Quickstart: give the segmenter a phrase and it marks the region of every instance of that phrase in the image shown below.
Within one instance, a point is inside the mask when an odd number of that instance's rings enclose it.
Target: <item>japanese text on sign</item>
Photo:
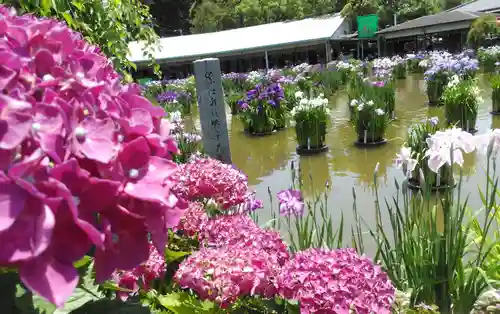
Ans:
[[[224,94],[223,93],[220,69],[220,63],[218,59],[208,58],[209,59],[198,60],[194,62],[194,66],[197,91],[199,99],[199,105],[200,121],[203,137],[203,144],[205,153],[210,156],[221,160],[226,163],[231,163],[231,157],[229,147],[229,140],[225,110]]]

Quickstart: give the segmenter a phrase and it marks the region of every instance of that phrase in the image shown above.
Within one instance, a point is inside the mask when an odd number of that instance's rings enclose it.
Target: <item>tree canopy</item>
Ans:
[[[298,19],[311,16],[317,16],[341,11],[344,16],[351,18],[355,21],[356,16],[370,14],[379,14],[379,27],[383,28],[394,23],[394,13],[398,23],[451,8],[462,3],[465,0],[148,0],[155,2],[150,7],[158,25],[157,29],[161,36],[169,36],[182,34],[210,32],[267,23],[292,19]]]
[[[490,37],[498,36],[500,32],[497,24],[496,15],[492,14],[488,14],[480,17],[473,22],[467,36],[467,43],[472,47],[476,48],[480,46]]]

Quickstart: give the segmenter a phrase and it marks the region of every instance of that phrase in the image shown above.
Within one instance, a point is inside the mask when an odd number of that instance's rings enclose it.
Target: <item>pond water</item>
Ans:
[[[395,179],[402,183],[403,177],[402,171],[394,166],[394,159],[401,146],[406,140],[408,129],[412,124],[422,121],[426,118],[436,116],[444,121],[444,108],[430,107],[426,105],[427,97],[425,92],[423,75],[410,75],[404,80],[396,81],[396,120],[391,123],[386,134],[389,143],[379,147],[366,149],[355,147],[354,143],[356,136],[348,117],[347,94],[342,89],[331,98],[330,105],[332,112],[331,123],[325,140],[330,150],[317,156],[300,156],[296,154],[295,132],[292,127],[265,137],[250,137],[243,133],[242,125],[236,117],[231,117],[228,113],[228,121],[232,159],[234,164],[248,175],[249,183],[257,192],[257,197],[263,200],[266,205],[264,210],[259,211],[259,221],[270,220],[268,187],[274,195],[282,189],[290,188],[291,183],[291,165],[300,166],[303,172],[304,187],[303,192],[305,198],[312,198],[315,194],[326,192],[325,182],[329,180],[328,199],[328,210],[335,217],[340,217],[342,212],[347,228],[346,232],[350,232],[350,226],[354,221],[352,187],[356,190],[358,212],[368,223],[375,222],[374,197],[374,171],[376,164],[380,162],[377,182],[380,199],[391,199],[396,193]],[[478,188],[485,188],[485,158],[474,154],[466,155],[463,170],[464,175],[462,192],[469,194],[469,204],[474,209],[479,209],[481,205]],[[480,134],[491,128],[500,128],[500,117],[494,117],[489,114],[491,106],[491,91],[485,78],[481,77],[480,82],[484,102],[480,106],[477,125]]]

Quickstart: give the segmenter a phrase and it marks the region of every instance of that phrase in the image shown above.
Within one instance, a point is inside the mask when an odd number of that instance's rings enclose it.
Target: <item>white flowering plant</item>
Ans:
[[[340,61],[336,63],[336,68],[341,74],[341,83],[344,84],[346,83],[351,73],[358,72],[362,69],[361,68],[360,64],[355,63],[351,61],[347,62],[343,61]]]
[[[428,158],[426,155],[428,148],[427,139],[442,129],[439,124],[439,119],[436,117],[431,117],[420,123],[413,125],[409,130],[407,142],[402,146],[399,154],[397,154],[396,162],[396,166],[401,169],[408,178],[414,185],[422,186],[421,181],[424,177],[427,182],[427,185],[433,188],[440,186],[450,186],[454,182],[449,182],[451,167],[449,166],[445,166],[441,167],[441,172],[438,179],[437,174],[430,170],[428,166]]]
[[[298,90],[302,91],[303,93],[309,97],[313,97],[312,96],[316,91],[315,85],[313,80],[308,76],[301,74],[302,75],[298,75],[295,79],[296,85],[297,83]]]
[[[390,279],[401,284],[400,290],[411,292],[412,305],[422,302],[429,305],[435,304],[439,310],[426,313],[470,313],[473,305],[480,295],[491,287],[492,280],[486,273],[490,265],[491,249],[487,239],[495,228],[494,215],[498,207],[496,199],[498,179],[489,175],[496,172],[489,162],[494,162],[492,151],[498,147],[494,131],[481,136],[474,136],[469,133],[456,128],[438,131],[426,139],[427,148],[425,155],[429,169],[437,175],[445,176],[444,169],[450,167],[449,176],[464,164],[464,154],[472,153],[476,148],[479,152],[488,147],[486,170],[486,191],[479,191],[483,204],[480,215],[473,211],[474,217],[467,217],[470,210],[468,190],[462,190],[463,176],[461,172],[457,183],[457,191],[450,188],[443,189],[437,196],[428,192],[428,178],[423,175],[422,192],[408,193],[408,178],[396,187],[399,192],[394,198],[393,204],[386,202],[385,206],[375,206],[377,221],[377,230],[372,232],[374,241],[380,244],[378,248],[383,264],[387,267]],[[382,218],[381,207],[386,207],[390,220],[390,232]],[[480,230],[480,236],[470,239],[474,227]],[[428,284],[435,281],[438,273],[441,279],[435,284]],[[408,159],[414,159],[411,153],[405,152]],[[498,259],[492,261],[495,266],[499,265]],[[416,313],[412,311],[395,313]],[[379,178],[374,175],[374,183]]]
[[[261,82],[264,78],[265,77],[265,73],[262,71],[252,71],[248,73],[247,80],[250,84],[250,86],[254,85]]]
[[[312,149],[323,147],[326,134],[326,129],[330,116],[330,111],[328,107],[328,99],[321,93],[318,97],[310,98],[306,97],[303,92],[299,91],[295,95],[298,103],[291,111],[291,116],[295,123],[295,127],[298,145],[302,148]]]
[[[372,100],[357,99],[353,99],[350,104],[353,110],[352,121],[358,138],[358,142],[363,143],[375,143],[383,140],[388,125],[390,121],[390,117],[380,105]]]
[[[378,58],[373,60],[373,68],[376,69],[382,69],[387,70],[389,71],[393,69],[396,64],[394,60],[390,58],[385,57],[383,58]]]
[[[425,59],[426,56],[422,53],[417,53],[419,54],[407,54],[405,57],[407,66],[407,70],[411,73],[423,73],[427,67],[428,65],[428,60]],[[423,63],[421,67],[421,62],[423,62]],[[425,68],[423,67],[425,64]]]
[[[352,72],[350,76],[349,77],[347,84],[347,90],[349,105],[350,105],[351,101],[354,100],[360,99],[362,97],[364,88],[365,88],[365,84],[363,74],[359,72]],[[350,106],[351,118],[352,120],[352,115],[353,111],[351,106]]]
[[[303,73],[309,66],[309,64],[307,63],[302,63],[298,65],[297,65],[292,68],[292,71],[297,74]]]
[[[476,80],[472,79],[462,79],[458,76],[454,74],[449,81],[443,93],[442,98],[445,108],[445,113],[447,121],[449,125],[454,125],[467,131],[474,130],[476,123],[479,105],[482,101],[479,88]]]
[[[407,64],[406,59],[403,58],[399,56],[396,56],[392,58],[394,65],[392,69],[392,72],[393,76],[397,79],[405,79],[407,74]]]
[[[479,62],[481,66],[484,70],[486,72],[494,72],[496,69],[500,60],[500,46],[497,45],[486,48],[480,47],[477,52]]]

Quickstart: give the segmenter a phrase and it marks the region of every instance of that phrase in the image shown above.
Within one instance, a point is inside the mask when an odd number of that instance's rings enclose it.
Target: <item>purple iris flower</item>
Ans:
[[[281,191],[277,195],[280,206],[279,208],[280,214],[284,216],[288,216],[292,214],[299,216],[303,214],[305,205],[302,199],[301,192],[298,190],[289,189]]]

